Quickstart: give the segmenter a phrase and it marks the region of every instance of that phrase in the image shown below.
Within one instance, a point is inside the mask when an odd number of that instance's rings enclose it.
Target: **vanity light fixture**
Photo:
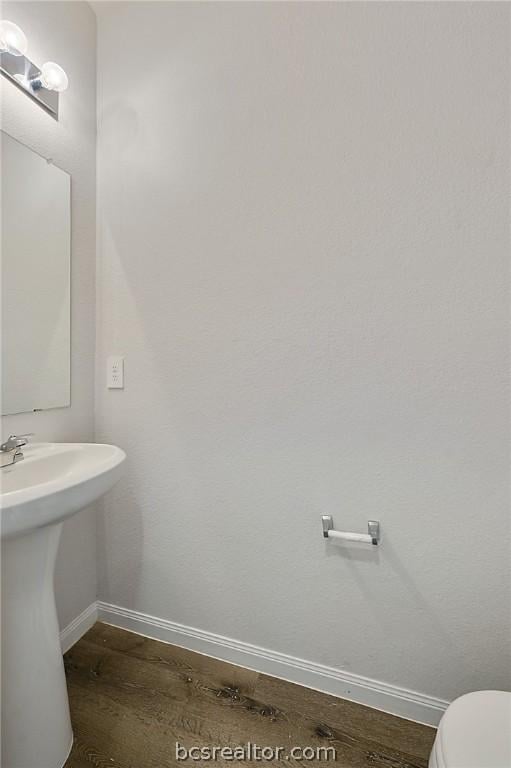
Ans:
[[[54,62],[46,62],[40,68],[27,58],[26,53],[28,46],[26,37],[20,27],[12,22],[5,20],[0,20],[0,72],[38,103],[56,119],[58,118],[59,94],[68,88],[68,78],[63,68]]]

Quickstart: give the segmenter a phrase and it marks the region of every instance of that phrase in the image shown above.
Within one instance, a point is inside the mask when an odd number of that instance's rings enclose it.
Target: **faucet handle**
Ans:
[[[0,452],[6,452],[22,447],[27,444],[29,438],[35,435],[33,433],[28,433],[21,435],[10,435],[7,441],[0,445]]]
[[[9,440],[15,440],[17,443],[19,448],[23,445],[26,445],[29,439],[30,438],[34,436],[34,433],[25,433],[27,434],[15,435],[10,436]]]

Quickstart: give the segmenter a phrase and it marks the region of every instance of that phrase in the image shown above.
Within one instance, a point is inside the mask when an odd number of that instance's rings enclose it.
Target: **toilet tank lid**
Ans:
[[[502,691],[478,691],[461,696],[449,705],[440,722],[435,745],[437,761],[444,768],[509,768],[511,764],[511,693]]]

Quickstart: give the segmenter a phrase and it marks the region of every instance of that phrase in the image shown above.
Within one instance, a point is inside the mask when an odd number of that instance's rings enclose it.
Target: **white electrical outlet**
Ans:
[[[124,389],[124,358],[121,356],[109,356],[107,362],[107,388],[112,389]]]

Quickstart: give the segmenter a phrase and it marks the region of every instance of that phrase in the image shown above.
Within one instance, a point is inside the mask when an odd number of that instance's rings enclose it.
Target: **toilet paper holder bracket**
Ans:
[[[327,539],[338,539],[363,543],[367,543],[375,546],[379,544],[381,536],[380,529],[380,522],[372,520],[368,521],[368,534],[362,534],[334,530],[333,517],[330,515],[322,515],[322,522],[323,536]]]

